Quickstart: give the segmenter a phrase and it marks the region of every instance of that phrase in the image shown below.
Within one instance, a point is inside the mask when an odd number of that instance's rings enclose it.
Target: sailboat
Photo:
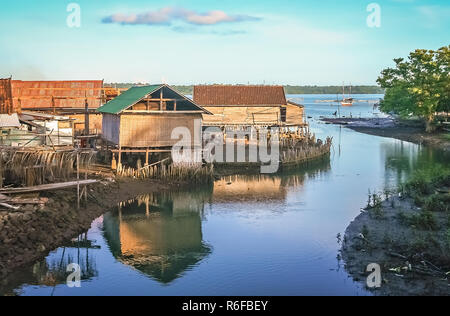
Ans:
[[[345,96],[345,86],[343,83],[343,99],[341,103],[342,106],[352,106],[353,104],[354,99],[350,97],[351,95],[351,84],[349,88],[350,90],[350,92],[347,99]]]

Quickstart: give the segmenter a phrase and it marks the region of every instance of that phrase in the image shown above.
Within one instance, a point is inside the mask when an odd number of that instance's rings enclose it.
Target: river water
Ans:
[[[196,187],[189,190],[139,196],[135,200],[125,201],[94,221],[90,230],[71,243],[55,250],[45,259],[12,276],[5,287],[0,288],[0,294],[33,295],[291,295],[371,295],[363,287],[349,278],[338,255],[340,247],[337,237],[359,213],[366,203],[368,192],[393,188],[417,169],[437,163],[444,164],[450,161],[442,152],[401,141],[362,134],[338,126],[322,124],[318,119],[322,116],[330,116],[339,110],[337,104],[315,101],[336,99],[335,95],[290,95],[290,99],[304,104],[312,129],[319,138],[333,136],[333,146],[330,161],[315,162],[294,172],[272,176],[230,176],[216,182],[213,187]],[[339,108],[340,116],[364,117],[382,116],[371,103],[357,102],[353,107]],[[66,268],[71,263],[79,264],[82,274],[81,288],[66,286]],[[353,95],[354,99],[377,101],[382,95]]]

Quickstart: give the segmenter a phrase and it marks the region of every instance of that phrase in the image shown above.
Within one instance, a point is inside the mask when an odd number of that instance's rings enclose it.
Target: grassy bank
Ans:
[[[365,282],[367,275],[366,268],[369,263],[378,263],[382,268],[383,283],[381,288],[375,290],[375,294],[382,295],[450,295],[449,279],[450,275],[450,167],[435,167],[429,169],[417,171],[411,179],[396,190],[392,192],[373,193],[369,194],[367,206],[362,212],[349,226],[346,231],[342,248],[342,256],[346,264],[346,268],[356,281]]]

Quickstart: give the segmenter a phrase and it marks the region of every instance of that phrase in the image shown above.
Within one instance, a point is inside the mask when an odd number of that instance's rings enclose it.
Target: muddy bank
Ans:
[[[446,151],[450,151],[450,139],[448,132],[436,132],[431,134],[425,133],[424,129],[420,123],[399,121],[391,118],[323,118],[322,121],[328,124],[334,124],[343,125],[355,131],[375,136],[388,137],[410,142],[442,149]]]
[[[159,192],[180,187],[186,186],[186,183],[178,183],[166,184],[162,182],[153,180],[142,181],[136,180],[116,180],[110,179],[102,179],[99,183],[89,186],[88,200],[87,205],[82,205],[80,210],[76,210],[76,189],[64,190],[40,194],[49,199],[45,206],[27,206],[16,212],[0,211],[0,278],[14,270],[38,260],[44,258],[54,249],[89,229],[92,221],[106,212],[109,208],[113,207],[123,200],[131,199],[140,194],[151,192]]]
[[[369,273],[365,271],[370,263],[380,264],[383,282],[381,288],[372,290],[375,295],[388,296],[431,295],[450,295],[450,214],[449,210],[450,202],[448,187],[441,193],[433,194],[433,203],[430,195],[423,205],[417,206],[418,198],[400,194],[406,198],[401,198],[396,193],[381,203],[381,197],[376,199],[376,206],[367,208],[348,226],[343,241],[341,253],[346,269],[355,280],[365,284]]]

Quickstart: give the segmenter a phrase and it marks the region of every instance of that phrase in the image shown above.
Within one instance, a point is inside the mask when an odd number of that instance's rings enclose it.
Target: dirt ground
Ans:
[[[415,206],[411,199],[401,199],[396,197],[382,203],[381,209],[364,210],[348,227],[343,240],[341,254],[346,265],[346,269],[355,280],[365,284],[369,274],[366,270],[369,264],[375,263],[380,265],[383,280],[381,288],[372,290],[375,295],[386,296],[406,296],[419,295],[434,296],[439,295],[450,296],[449,274],[450,268],[450,255],[446,227],[448,219],[448,215],[444,213],[435,213],[439,231],[428,231],[404,223],[401,219],[420,214],[422,210]]]

